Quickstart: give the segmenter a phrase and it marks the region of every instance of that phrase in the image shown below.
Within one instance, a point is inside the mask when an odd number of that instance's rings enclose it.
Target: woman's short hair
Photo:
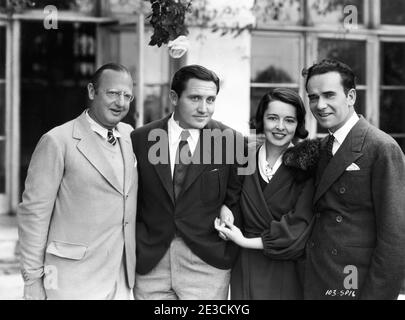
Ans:
[[[268,107],[269,103],[276,101],[280,101],[293,106],[296,110],[297,120],[298,122],[295,134],[295,137],[302,139],[304,139],[308,136],[308,132],[305,127],[305,122],[306,110],[303,102],[300,96],[294,90],[286,88],[277,88],[265,94],[261,99],[258,105],[255,120],[255,125],[257,133],[264,133],[264,126],[263,121],[264,115]]]

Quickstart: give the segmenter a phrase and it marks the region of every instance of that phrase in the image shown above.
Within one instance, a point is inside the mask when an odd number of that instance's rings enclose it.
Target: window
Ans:
[[[273,88],[280,87],[288,87],[299,91],[300,76],[301,64],[301,43],[300,36],[294,35],[287,35],[285,34],[280,36],[263,34],[252,34],[251,82],[251,107],[250,120],[254,119],[259,101],[264,94]]]
[[[149,46],[148,43],[152,34],[152,29],[146,28],[144,48],[144,84],[144,96],[143,115],[145,124],[161,118],[171,112],[169,98],[169,57],[166,50],[153,46]],[[135,81],[138,68],[137,64],[138,62],[137,38],[134,29],[123,29],[117,33],[119,44],[119,54],[116,59],[129,68],[133,76]],[[136,97],[127,116],[124,120],[135,127],[135,119],[139,106]]]
[[[391,25],[405,25],[405,1],[401,0],[388,0],[390,1],[385,0],[385,1],[381,0],[381,22],[382,24]]]
[[[393,136],[404,150],[405,150],[405,72],[405,42],[381,42],[381,89],[380,112],[380,128]]]
[[[253,8],[253,13],[256,17],[257,27],[260,28],[265,28],[274,25],[296,25],[300,24],[303,20],[302,0],[291,0],[287,1],[283,0],[257,0]]]
[[[353,10],[349,10],[346,13],[344,8],[351,9],[355,8],[358,15],[357,20],[360,25],[364,23],[364,0],[337,0],[333,1],[327,0],[308,0],[308,5],[309,21],[316,25],[319,24],[337,25],[343,23],[345,17],[354,12]]]
[[[366,108],[366,89],[367,91],[366,82],[366,41],[350,40],[322,39],[321,38],[318,42],[318,60],[326,58],[331,58],[339,60],[345,63],[353,69],[353,71],[357,78],[357,99],[355,107],[357,113],[366,116],[365,112]],[[318,133],[326,133],[327,131],[319,126],[318,127]]]

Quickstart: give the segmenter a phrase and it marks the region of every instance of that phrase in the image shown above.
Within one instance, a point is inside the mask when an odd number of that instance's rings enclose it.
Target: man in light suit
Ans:
[[[329,130],[329,135],[322,142],[321,156],[317,173],[315,195],[313,201],[316,220],[312,235],[307,245],[304,293],[306,299],[397,299],[405,274],[405,162],[404,155],[399,146],[393,138],[370,124],[362,117],[357,115],[354,109],[356,99],[355,78],[353,72],[347,65],[335,60],[324,60],[306,70],[306,86],[311,110],[320,125]]]
[[[55,128],[42,136],[33,154],[29,168],[22,202],[19,207],[18,215],[22,273],[25,282],[24,295],[25,299],[130,299],[135,275],[135,222],[137,195],[137,182],[136,161],[130,141],[131,126],[120,122],[128,112],[130,103],[133,99],[133,81],[129,72],[123,65],[110,63],[97,70],[87,88],[90,107],[77,118],[60,126]]]
[[[230,271],[237,254],[237,247],[231,242],[226,242],[219,238],[214,226],[214,221],[220,214],[221,206],[225,204],[232,209],[238,203],[241,187],[241,182],[237,174],[237,166],[234,153],[229,152],[225,142],[235,143],[236,138],[243,146],[243,137],[221,123],[211,119],[215,106],[215,100],[219,90],[219,79],[215,73],[201,66],[193,65],[184,67],[177,71],[172,80],[170,98],[174,108],[174,113],[162,119],[136,129],[131,135],[134,151],[138,161],[139,186],[137,228],[137,266],[136,283],[134,291],[135,299],[227,299]],[[208,137],[214,130],[218,133],[229,132],[228,140],[218,135],[212,138]],[[227,217],[221,216],[223,222]],[[235,221],[239,218],[236,213]]]

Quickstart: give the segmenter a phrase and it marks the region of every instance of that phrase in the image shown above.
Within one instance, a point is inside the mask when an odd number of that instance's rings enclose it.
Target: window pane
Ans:
[[[381,20],[382,24],[395,25],[401,25],[405,24],[405,1],[401,0],[384,0],[386,1],[381,1]]]
[[[57,7],[59,11],[60,10],[68,10],[74,5],[75,1],[73,0],[36,0],[32,2],[36,3],[35,4],[34,9],[42,9],[46,6],[49,5],[53,5]]]
[[[169,85],[149,85],[145,87],[144,117],[144,122],[147,123],[157,120],[165,116],[172,111],[170,107],[170,102],[168,98],[169,94]]]
[[[381,96],[380,119],[380,129],[388,133],[405,133],[405,90],[395,91],[397,90],[383,90]]]
[[[6,180],[5,173],[6,175],[5,166],[5,142],[4,140],[0,140],[0,194],[5,193],[5,188]]]
[[[4,83],[0,83],[0,136],[4,136],[5,134],[5,85]]]
[[[6,60],[5,62],[6,56],[6,36],[5,29],[4,27],[0,27],[0,79],[4,79],[5,77],[5,70]]]
[[[405,43],[401,43],[395,42],[396,43],[383,42],[381,47],[383,48],[381,52],[382,56],[382,68],[381,72],[382,76],[382,85],[405,85]]]
[[[300,45],[299,38],[291,37],[285,37],[253,35],[252,40],[252,56],[251,81],[261,83],[298,83],[300,74],[299,64],[300,58],[299,60]]]
[[[259,28],[263,28],[277,24],[288,25],[295,25],[299,24],[302,20],[301,0],[291,0],[287,1],[281,0],[257,0],[253,8],[253,12],[256,18],[257,26]]]
[[[366,76],[366,58],[365,60],[366,52],[366,43],[363,41],[350,41],[346,40],[326,39],[319,39],[318,44],[318,57],[319,61],[325,58],[331,58],[339,60],[350,66],[355,74],[357,78],[357,84],[365,84]]]
[[[364,20],[363,21],[364,1],[362,0],[308,0],[308,9],[310,17],[310,21],[316,24],[343,24],[345,17],[351,18],[351,22],[354,18],[357,11],[357,22],[362,25]],[[345,6],[348,10],[345,14]]]
[[[366,91],[364,90],[357,90],[357,96],[355,105],[355,109],[356,113],[365,117],[368,116],[365,114],[366,98]],[[328,133],[328,130],[323,128],[318,124],[317,127],[317,133]]]

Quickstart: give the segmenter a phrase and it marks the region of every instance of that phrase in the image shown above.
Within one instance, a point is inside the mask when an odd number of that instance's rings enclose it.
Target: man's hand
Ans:
[[[224,234],[226,238],[232,241],[240,246],[245,246],[245,243],[244,243],[246,239],[239,228],[227,221],[225,221],[225,225],[221,224],[219,219],[217,218],[214,223],[216,230],[220,233]]]
[[[226,221],[232,224],[234,223],[234,217],[232,212],[226,205],[222,205],[220,212],[219,220],[219,224],[222,226],[225,226],[225,223]],[[223,240],[227,241],[228,239],[226,235],[222,232],[220,230],[219,235]]]
[[[43,278],[39,278],[41,279],[38,279],[34,282],[32,284],[24,285],[24,294],[23,298],[26,300],[46,300],[46,295],[44,286],[43,282]]]

